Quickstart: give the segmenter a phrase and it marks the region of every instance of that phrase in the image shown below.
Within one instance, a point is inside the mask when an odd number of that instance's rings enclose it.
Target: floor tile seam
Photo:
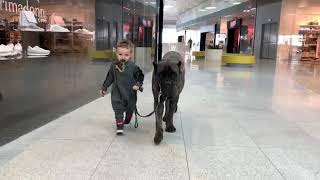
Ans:
[[[292,77],[289,78],[293,79],[291,80],[295,82],[301,87],[305,90],[310,91],[315,94],[319,96],[320,96],[320,92],[318,92],[313,88],[308,88],[301,83],[303,82],[298,82],[300,81],[295,79]]]
[[[185,144],[188,146],[194,146],[208,148],[215,148],[220,149],[231,148],[246,149],[259,149],[255,146],[247,146],[231,145],[211,145],[191,143],[192,144]]]
[[[180,121],[182,132],[182,137],[184,145],[185,155],[187,167],[188,172],[188,176],[189,180],[191,180],[190,168],[189,163],[188,155],[185,138],[184,132],[182,119],[182,115],[181,115],[182,113],[180,107],[179,109],[179,115]]]
[[[282,177],[284,180],[288,180],[287,179],[285,176],[280,170],[273,162],[270,158],[257,143],[249,134],[241,125],[239,121],[240,120],[236,120],[238,126],[251,140],[256,146],[258,149],[263,155],[267,160],[275,169]]]
[[[293,127],[288,127],[291,129],[289,130],[296,129],[297,129],[303,132],[304,134],[313,139],[314,137],[309,133],[304,130],[299,124],[299,122],[293,121],[289,121],[289,118],[284,116],[285,115],[280,115],[282,114],[276,111],[272,110],[272,112],[276,114],[280,117],[284,119],[288,124],[294,124],[294,126],[290,125]]]
[[[39,141],[71,141],[86,142],[101,142],[101,141],[105,142],[107,140],[105,139],[80,139],[64,138],[40,138]]]
[[[92,179],[97,171],[103,160],[107,155],[108,151],[110,150],[111,146],[114,142],[116,139],[116,137],[113,137],[113,138],[108,146],[106,150],[101,157],[100,161],[98,162],[91,175],[90,176],[89,180],[93,180]]]

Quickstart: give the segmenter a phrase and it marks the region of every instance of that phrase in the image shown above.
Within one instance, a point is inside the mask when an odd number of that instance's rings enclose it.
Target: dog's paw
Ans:
[[[160,143],[163,139],[163,133],[156,133],[155,137],[154,138],[154,142],[156,145],[160,144]]]
[[[176,129],[173,124],[169,124],[171,125],[167,125],[165,130],[167,131],[165,132],[173,133],[177,130]]]

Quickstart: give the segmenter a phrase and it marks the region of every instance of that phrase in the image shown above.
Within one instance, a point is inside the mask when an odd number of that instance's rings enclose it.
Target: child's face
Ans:
[[[131,58],[132,54],[131,50],[132,51],[131,49],[130,49],[119,47],[117,49],[117,57],[119,61],[121,60],[125,60],[126,62]]]

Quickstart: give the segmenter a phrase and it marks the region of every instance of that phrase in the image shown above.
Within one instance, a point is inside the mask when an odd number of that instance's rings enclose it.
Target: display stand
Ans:
[[[302,46],[302,52],[303,54],[301,58],[301,61],[319,61],[320,55],[320,26],[318,25],[302,25],[304,26],[300,26],[300,34],[302,34],[304,40]]]

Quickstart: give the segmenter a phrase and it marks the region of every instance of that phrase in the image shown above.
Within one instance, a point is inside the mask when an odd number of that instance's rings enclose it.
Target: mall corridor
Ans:
[[[320,180],[320,0],[35,0],[0,0],[0,180],[291,180]],[[154,111],[154,98],[152,92],[152,72],[165,61],[164,54],[170,51],[180,52],[186,71],[184,88],[180,96],[177,111],[173,116],[176,133],[165,133],[162,143],[155,146],[154,139],[156,124],[154,114],[146,118],[138,117],[139,127],[135,128],[134,121],[123,130],[123,118],[121,113],[124,105],[132,105],[126,99],[135,99],[133,89],[138,89],[142,80],[142,76],[136,65],[140,67],[144,75],[143,92],[138,92],[137,108],[142,116]],[[172,77],[181,65],[174,57],[169,57],[174,63],[165,68],[169,73],[157,73],[162,77],[170,77],[178,84],[182,79]],[[170,98],[165,92],[171,82],[158,82],[162,94]],[[110,99],[116,107],[116,120]],[[110,93],[115,88],[112,99]]]
[[[203,60],[190,62],[186,60],[186,84],[179,103],[179,109],[174,118],[174,122],[177,128],[177,132],[173,134],[165,133],[163,143],[158,146],[154,145],[153,138],[155,127],[155,117],[139,119],[139,128],[135,129],[132,125],[125,129],[125,136],[116,136],[112,110],[110,104],[110,95],[91,102],[74,111],[63,116],[5,145],[0,148],[0,179],[12,180],[19,179],[148,179],[250,179],[298,179],[315,180],[320,178],[320,123],[319,119],[320,101],[320,95],[316,92],[307,88],[296,79],[307,77],[303,74],[308,72],[303,66],[285,63],[276,63],[267,60],[254,67],[221,67],[212,62]],[[146,74],[145,91],[139,94],[138,101],[138,107],[142,114],[146,114],[152,110],[153,97],[151,91],[151,73]],[[315,73],[320,70],[315,67]],[[315,78],[309,75],[309,79]]]

